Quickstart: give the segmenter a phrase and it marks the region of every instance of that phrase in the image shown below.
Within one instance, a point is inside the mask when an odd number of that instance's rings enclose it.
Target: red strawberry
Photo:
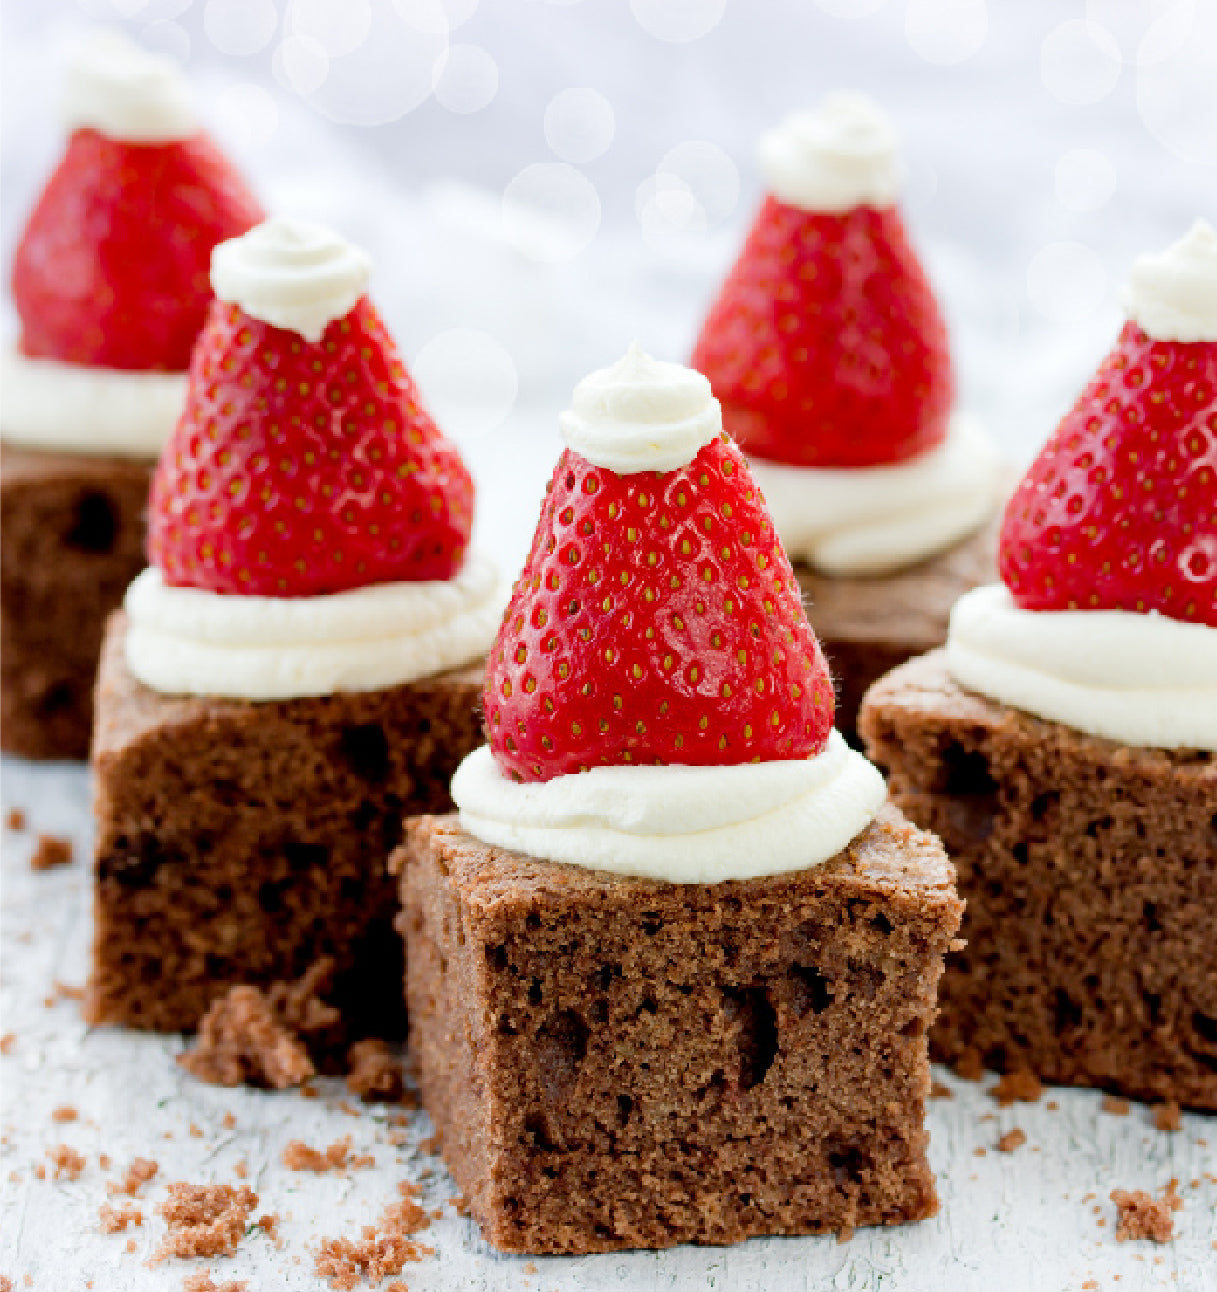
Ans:
[[[603,764],[727,764],[808,757],[823,750],[832,725],[833,695],[826,663],[801,605],[799,588],[741,452],[724,434],[703,447],[688,466],[669,472],[618,475],[566,450],[553,474],[528,560],[518,581],[488,662],[484,699],[490,747],[501,767],[519,781],[543,780]]]
[[[1097,373],[1035,460],[1007,506],[1001,536],[1000,573],[1019,607],[1032,610],[1111,609],[1146,612],[1217,626],[1217,342],[1156,341],[1130,321]]]
[[[692,365],[706,375],[721,403],[725,427],[748,453],[781,462],[814,467],[858,467],[899,461],[933,447],[945,437],[954,391],[945,330],[934,296],[895,208],[856,207],[843,213],[812,213],[770,197],[765,200],[740,256],[709,313],[693,353]]]
[[[137,144],[114,140],[90,128],[72,133],[65,154],[35,206],[15,253],[11,287],[22,325],[21,349],[29,356],[128,370],[185,370],[212,295],[209,277],[210,253],[216,244],[245,232],[262,218],[261,206],[236,171],[206,134],[171,143]]]
[[[348,314],[330,323],[318,344],[244,314],[236,305],[214,302],[192,359],[186,407],[155,472],[150,498],[149,555],[169,584],[200,587],[214,592],[282,596],[318,595],[380,582],[449,579],[461,566],[471,530],[474,485],[459,455],[420,404],[418,393],[373,305],[363,296]]]

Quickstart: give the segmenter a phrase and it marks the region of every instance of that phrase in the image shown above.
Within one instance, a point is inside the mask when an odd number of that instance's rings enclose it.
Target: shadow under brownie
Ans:
[[[837,696],[835,724],[851,743],[857,744],[856,721],[862,698],[870,684],[902,662],[942,645],[946,639],[951,607],[962,593],[996,578],[996,547],[1000,516],[960,543],[909,568],[878,576],[829,576],[797,563],[793,569],[802,589],[809,619],[829,661]]]
[[[335,997],[351,1033],[402,1034],[401,943],[392,926],[398,900],[386,864],[407,815],[449,809],[449,780],[458,763],[480,740],[480,666],[381,690],[266,702],[163,695],[143,685],[128,671],[124,651],[125,618],[120,612],[110,620],[101,662],[92,760],[96,790],[95,946],[86,1006],[89,1020],[163,1031],[192,1030],[213,1000],[237,984],[261,986],[300,978],[323,958],[334,961]]]
[[[1217,755],[1124,746],[1014,709],[960,688],[948,673],[942,651],[909,662],[879,682],[866,697],[859,725],[871,757],[888,771],[891,797],[910,818],[941,836],[958,870],[967,949],[949,959],[930,1045],[936,1057],[952,1063],[971,1050],[997,1070],[1031,1069],[1045,1081],[1102,1087],[1131,1096],[1217,1110]]]
[[[145,512],[153,460],[56,453],[4,445],[0,447],[0,742],[5,752],[36,759],[86,759],[92,727],[94,684],[106,617],[120,606],[127,586],[145,565]]]
[[[401,872],[411,1039],[424,1100],[441,1136],[445,1157],[487,1238],[505,1252],[578,1253],[694,1242],[722,1245],[760,1234],[801,1234],[918,1220],[938,1206],[925,1148],[924,1105],[930,1082],[925,1033],[934,1015],[937,980],[962,914],[949,862],[935,838],[910,826],[890,807],[836,858],[803,871],[718,885],[675,885],[555,864],[488,846],[462,831],[456,816],[414,821],[393,863]]]

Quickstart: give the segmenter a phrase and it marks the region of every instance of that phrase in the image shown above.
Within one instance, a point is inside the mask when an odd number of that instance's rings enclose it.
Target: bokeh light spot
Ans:
[[[595,236],[601,221],[601,204],[595,187],[580,171],[566,163],[534,163],[520,171],[507,186],[503,200],[504,229],[507,237],[522,253],[537,261],[556,262],[571,259],[589,245]]]
[[[279,109],[273,95],[263,87],[252,83],[239,83],[225,87],[215,98],[219,126],[225,135],[249,147],[259,147],[267,143],[274,137],[279,125]]]
[[[419,352],[410,366],[428,407],[441,427],[456,438],[466,440],[486,434],[500,426],[511,413],[518,395],[519,379],[515,363],[508,349],[489,332],[473,328],[454,328],[437,334]]]
[[[609,100],[596,90],[588,88],[572,88],[561,91],[551,99],[544,113],[544,131],[547,142],[554,153],[563,160],[572,163],[587,163],[602,155],[611,145],[615,131],[615,116]]]
[[[1078,19],[1061,23],[1050,32],[1041,45],[1040,58],[1041,80],[1049,93],[1063,103],[1075,105],[1094,103],[1107,96],[1116,86],[1122,67],[1119,48],[1111,34],[1097,24]]]
[[[704,37],[720,23],[726,6],[726,0],[630,0],[630,8],[636,20],[646,33],[657,39],[672,43],[685,43]]]
[[[1094,250],[1082,243],[1070,241],[1058,241],[1046,245],[1032,259],[1027,269],[1026,287],[1029,300],[1036,310],[1050,320],[1062,323],[1079,322],[1094,314],[1103,304],[1107,294],[1108,276],[1103,262]]]
[[[265,48],[273,38],[278,24],[278,13],[274,0],[207,0],[203,13],[203,30],[216,49],[225,54],[241,56],[251,55]]]
[[[914,52],[927,62],[938,65],[951,65],[965,61],[981,50],[988,33],[988,18],[985,0],[908,0],[905,16],[905,36]]]
[[[1056,164],[1054,178],[1056,196],[1061,205],[1072,211],[1083,212],[1095,211],[1103,207],[1114,194],[1117,180],[1115,165],[1105,153],[1093,148],[1075,148],[1063,153]]]
[[[435,86],[435,97],[443,107],[457,114],[472,114],[484,108],[494,99],[499,87],[499,68],[493,56],[483,47],[470,44],[457,44],[451,46],[441,58],[441,70]]]

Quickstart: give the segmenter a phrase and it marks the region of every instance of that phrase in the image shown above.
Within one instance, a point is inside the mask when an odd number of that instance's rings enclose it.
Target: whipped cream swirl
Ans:
[[[69,55],[61,109],[62,118],[67,129],[92,128],[113,139],[136,144],[159,144],[190,138],[200,130],[190,87],[176,63],[142,48],[117,31],[102,30],[80,43]]]
[[[946,653],[948,669],[961,685],[1006,704],[1094,735],[1136,746],[1217,751],[1217,628],[1158,615],[1114,610],[1030,611],[1018,608],[1004,585],[996,584],[976,588],[960,598],[952,611]]]
[[[702,448],[722,432],[721,408],[711,392],[709,380],[695,370],[649,357],[635,341],[620,362],[586,376],[575,388],[570,409],[560,415],[559,426],[565,444],[593,464],[623,475],[648,471],[667,472],[688,465]]]
[[[678,883],[713,883],[784,873],[820,864],[835,856],[872,821],[888,797],[882,775],[834,730],[823,753],[809,759],[717,766],[612,766],[559,776],[547,782],[517,784],[500,770],[487,745],[471,753],[457,770],[451,788],[465,829],[485,842],[552,861]]]
[[[829,95],[817,109],[790,114],[779,127],[763,135],[758,147],[761,171],[772,194],[787,204],[817,213],[842,213],[862,204],[879,208],[891,206],[897,199],[901,177],[897,135],[888,117],[872,100],[858,93],[838,92]]]
[[[211,282],[217,299],[238,305],[246,314],[280,328],[294,331],[311,343],[319,342],[328,324],[348,313],[367,289],[371,263],[366,253],[325,227],[300,220],[273,217],[243,235],[216,246],[212,253]]]
[[[1134,263],[1124,295],[1124,303],[1129,318],[1155,340],[1186,342],[1217,342],[1217,231],[1205,220],[1198,218],[1184,237],[1162,252],[1139,257]]]
[[[167,586],[158,568],[147,568],[129,587],[124,604],[127,613],[126,658],[132,673],[147,686],[166,694],[194,694],[263,701],[388,688],[459,667],[481,658],[494,639],[506,598],[493,563],[473,552],[453,580],[382,584],[326,595],[296,598],[225,595],[193,588]]]
[[[117,370],[28,357],[13,349],[0,351],[0,440],[45,451],[61,451],[93,455],[156,458],[173,429],[185,400],[187,377],[185,373]]]
[[[993,514],[1001,489],[1002,461],[996,446],[971,417],[953,414],[945,441],[924,453],[896,464],[856,468],[811,468],[751,457],[749,465],[770,509],[779,536],[790,559],[837,576],[881,575],[905,568],[947,548],[981,526]]]

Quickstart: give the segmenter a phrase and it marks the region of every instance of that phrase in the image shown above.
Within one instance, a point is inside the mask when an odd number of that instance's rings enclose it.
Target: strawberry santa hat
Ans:
[[[249,229],[263,214],[258,200],[212,139],[199,126],[188,91],[175,64],[110,33],[96,36],[75,50],[68,72],[63,114],[71,131],[64,154],[34,207],[15,251],[11,291],[21,323],[20,352],[28,358],[122,370],[184,371],[211,297],[208,270],[212,247]]]
[[[864,96],[837,92],[813,112],[794,114],[761,141],[760,159],[770,187],[740,255],[709,312],[693,352],[692,365],[707,376],[722,405],[724,426],[750,455],[780,463],[817,468],[854,468],[901,462],[941,444],[947,434],[953,396],[953,380],[944,324],[929,282],[910,243],[896,203],[899,175],[895,134],[887,118]]]
[[[999,568],[1016,605],[1026,610],[1117,610],[1156,614],[1217,628],[1217,231],[1200,219],[1185,237],[1162,254],[1142,257],[1134,266],[1126,296],[1129,316],[1113,349],[1030,467],[1007,506],[1001,532]]]
[[[312,597],[383,583],[449,580],[462,568],[473,520],[473,482],[457,451],[435,425],[366,290],[370,266],[364,253],[321,226],[277,218],[215,249],[212,274],[216,295],[193,353],[185,408],[156,468],[149,505],[149,557],[166,584],[224,594],[286,598]]]

